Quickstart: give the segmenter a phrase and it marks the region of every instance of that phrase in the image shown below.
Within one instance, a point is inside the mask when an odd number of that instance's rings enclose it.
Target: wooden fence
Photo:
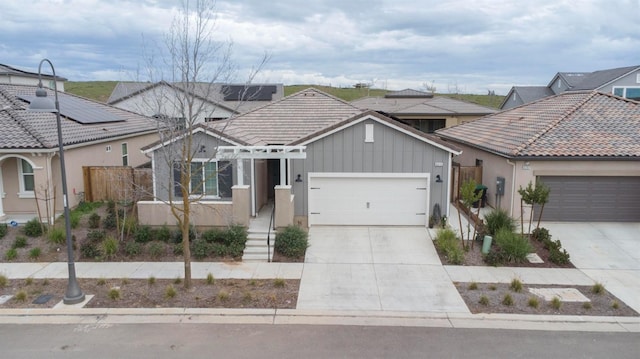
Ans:
[[[90,202],[111,200],[118,201],[134,201],[146,199],[150,199],[152,191],[152,169],[143,168],[139,169],[125,166],[108,166],[110,167],[99,166],[85,167],[83,169],[83,181],[84,179],[85,200]]]
[[[454,162],[452,167],[453,173],[452,198],[456,202],[459,198],[459,194],[460,188],[462,184],[469,180],[474,180],[476,184],[482,184],[482,166],[462,166],[459,164]]]

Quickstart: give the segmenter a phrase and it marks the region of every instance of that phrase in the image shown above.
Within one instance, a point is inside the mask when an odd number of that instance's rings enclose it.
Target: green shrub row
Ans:
[[[290,258],[299,258],[305,255],[306,250],[308,247],[308,233],[303,229],[294,225],[290,225],[277,232],[275,240],[274,249],[278,253]]]
[[[434,243],[435,247],[446,257],[449,263],[457,265],[462,264],[464,260],[464,253],[462,249],[454,231],[448,227],[444,229],[439,229],[436,236]]]

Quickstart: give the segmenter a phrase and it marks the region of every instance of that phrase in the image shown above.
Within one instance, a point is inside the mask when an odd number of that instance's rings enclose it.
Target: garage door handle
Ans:
[[[427,190],[427,188],[425,187],[419,187],[415,189],[419,190]]]
[[[317,189],[321,189],[318,187],[310,187],[311,190]]]
[[[315,214],[320,214],[320,212],[310,212],[310,214],[317,215]]]
[[[426,213],[416,213],[416,215],[422,216],[426,215]]]

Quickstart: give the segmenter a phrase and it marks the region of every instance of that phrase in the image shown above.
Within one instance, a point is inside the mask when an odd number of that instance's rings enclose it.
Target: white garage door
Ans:
[[[428,174],[392,174],[352,173],[310,173],[309,178],[309,225],[426,225],[428,216],[427,210],[428,196]]]

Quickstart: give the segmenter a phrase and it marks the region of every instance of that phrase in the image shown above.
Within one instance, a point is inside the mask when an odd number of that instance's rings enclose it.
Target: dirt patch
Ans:
[[[279,279],[260,280],[216,279],[213,284],[207,284],[206,280],[193,280],[193,287],[185,290],[181,283],[166,279],[157,279],[151,285],[150,280],[112,279],[79,279],[78,282],[84,294],[94,296],[85,306],[89,308],[161,308],[166,307],[189,308],[278,308],[295,309],[300,281]],[[62,300],[67,286],[67,279],[32,280],[16,279],[11,281],[0,291],[0,295],[13,295],[14,297],[0,306],[0,308],[51,308]],[[45,304],[33,304],[34,299],[47,294],[53,295]],[[114,288],[119,288],[119,297],[115,299],[110,296],[110,291]],[[175,289],[175,296],[171,297],[166,293],[169,286]],[[23,300],[15,299],[21,290],[27,295]]]
[[[524,285],[520,292],[516,292],[510,289],[510,283],[473,283],[478,289],[472,289],[472,283],[454,283],[457,289],[472,313],[497,313],[520,314],[559,315],[604,316],[639,316],[639,314],[606,290],[599,294],[592,293],[590,286],[531,285]],[[590,306],[580,302],[562,302],[559,308],[554,308],[551,303],[529,292],[529,288],[575,288],[590,300]],[[504,298],[508,293],[514,301],[512,305],[503,304]],[[534,307],[529,305],[530,298],[538,298],[538,306]],[[481,304],[482,297],[486,298],[485,304]]]

